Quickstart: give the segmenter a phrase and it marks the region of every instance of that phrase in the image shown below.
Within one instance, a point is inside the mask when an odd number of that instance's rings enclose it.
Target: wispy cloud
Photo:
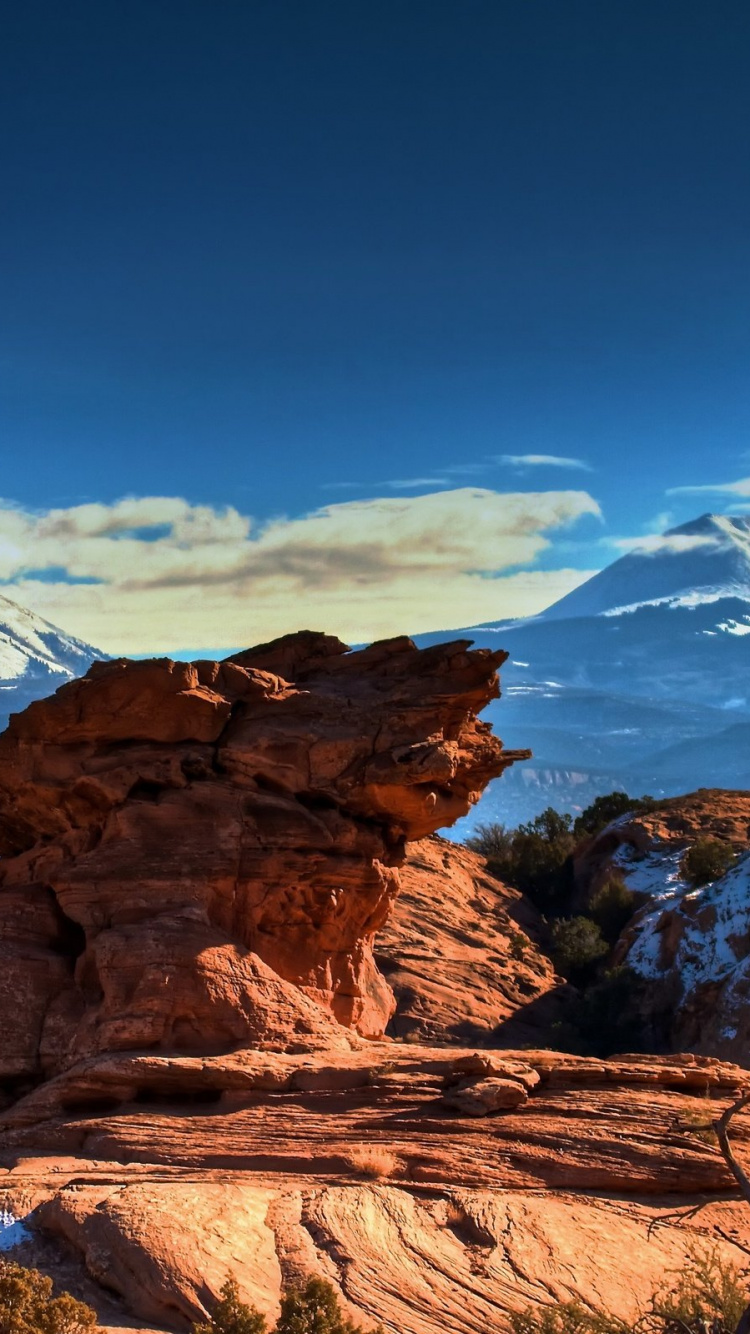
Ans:
[[[741,498],[750,498],[750,476],[733,482],[713,483],[697,485],[688,485],[670,488],[667,492],[668,495],[685,495],[696,494],[735,496]]]
[[[534,570],[538,557],[551,546],[555,534],[583,516],[600,514],[596,501],[585,490],[510,493],[467,487],[417,496],[390,496],[331,504],[297,518],[280,518],[261,526],[235,508],[193,505],[178,497],[127,498],[110,505],[77,505],[37,514],[0,502],[0,579],[12,585],[8,593],[73,633],[115,653],[170,652],[194,644],[249,644],[305,625],[329,629],[350,641],[482,622],[488,619],[535,613],[589,576],[591,570]]]
[[[381,484],[386,486],[390,489],[399,490],[417,489],[429,486],[438,486],[449,485],[449,476],[432,476],[430,477],[418,477],[407,479],[401,479],[391,480]]]
[[[582,459],[545,454],[527,454],[523,455],[503,454],[494,457],[495,461],[504,464],[519,468],[534,467],[551,467],[592,471],[591,466]]]
[[[663,535],[654,534],[632,538],[612,538],[607,543],[624,553],[631,553],[651,556],[661,554],[680,554],[703,548],[715,548],[722,545],[720,538],[708,535],[671,534]]]

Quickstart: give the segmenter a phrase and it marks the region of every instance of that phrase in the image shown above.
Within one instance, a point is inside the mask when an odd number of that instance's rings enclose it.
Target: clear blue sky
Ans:
[[[728,501],[664,494],[675,486],[733,482],[749,473],[750,225],[750,10],[744,0],[366,0],[27,0],[3,7],[1,64],[0,373],[3,496],[28,512],[129,496],[184,497],[191,505],[232,506],[258,523],[349,500],[427,494],[468,485],[496,490],[583,488],[602,506],[606,532],[627,538],[669,514],[675,522]],[[584,515],[566,552],[547,550],[533,560],[592,568],[612,557],[584,549],[602,526]],[[505,455],[574,457],[592,470],[495,462]]]

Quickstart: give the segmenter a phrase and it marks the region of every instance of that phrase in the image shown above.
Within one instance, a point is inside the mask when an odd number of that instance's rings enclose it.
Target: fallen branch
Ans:
[[[729,1129],[732,1118],[750,1104],[750,1090],[735,1100],[713,1124],[720,1151],[729,1169],[737,1182],[743,1199],[750,1205],[750,1177],[735,1156],[729,1137]],[[735,1334],[750,1334],[750,1303],[744,1311],[736,1328]]]

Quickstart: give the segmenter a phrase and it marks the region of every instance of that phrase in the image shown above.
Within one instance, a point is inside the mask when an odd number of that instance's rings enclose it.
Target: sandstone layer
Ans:
[[[586,1059],[540,1051],[472,1052],[371,1042],[348,1054],[237,1053],[234,1057],[108,1056],[79,1068],[60,1077],[66,1095],[45,1101],[43,1088],[6,1114],[0,1163],[0,1201],[26,1223],[31,1238],[19,1251],[69,1282],[74,1260],[89,1301],[96,1294],[105,1320],[184,1330],[207,1310],[230,1272],[236,1275],[245,1298],[275,1317],[281,1288],[315,1272],[333,1281],[350,1313],[367,1328],[382,1319],[389,1334],[479,1334],[506,1330],[508,1312],[531,1303],[575,1298],[631,1319],[670,1270],[682,1265],[690,1252],[717,1246],[725,1259],[743,1266],[750,1239],[750,1212],[739,1200],[723,1160],[698,1129],[750,1083],[748,1071],[700,1057]],[[505,1110],[483,1111],[455,1097],[502,1083]],[[747,1163],[748,1117],[739,1117],[734,1138],[738,1154]]]

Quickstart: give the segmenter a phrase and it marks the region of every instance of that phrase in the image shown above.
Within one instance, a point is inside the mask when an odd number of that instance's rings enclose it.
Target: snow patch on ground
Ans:
[[[746,854],[722,877],[700,889],[691,889],[680,876],[681,851],[656,850],[641,858],[630,848],[621,848],[615,859],[630,887],[639,893],[650,895],[650,900],[634,922],[635,939],[628,952],[627,963],[643,977],[654,980],[664,977],[665,971],[661,958],[661,933],[666,925],[665,912],[678,916],[681,932],[672,967],[679,972],[685,998],[706,983],[723,984],[722,1012],[726,1017],[725,1035],[729,1040],[737,1031],[732,1022],[734,1003],[745,1004],[750,976],[750,853]]]
[[[0,1209],[0,1252],[8,1252],[19,1246],[30,1239],[32,1234],[22,1219],[6,1209]]]

